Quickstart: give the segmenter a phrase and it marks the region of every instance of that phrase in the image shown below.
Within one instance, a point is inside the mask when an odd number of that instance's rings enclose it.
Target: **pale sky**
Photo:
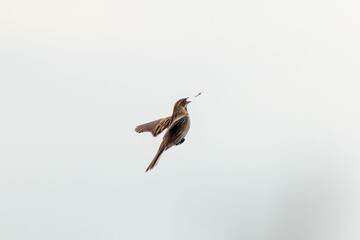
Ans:
[[[360,2],[356,0],[262,1],[140,1],[80,1],[11,0],[0,4],[0,240],[152,239],[163,240],[239,240],[356,240],[360,238],[360,147]],[[153,172],[144,173],[146,168],[154,156],[162,138],[133,132],[136,125],[170,115],[175,101],[182,97],[193,96],[200,91],[204,92],[188,106],[192,125],[184,143],[165,152]]]

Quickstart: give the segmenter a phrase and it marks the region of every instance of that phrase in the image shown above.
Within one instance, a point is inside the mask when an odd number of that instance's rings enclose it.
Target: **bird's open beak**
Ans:
[[[189,97],[186,98],[186,103],[188,104],[192,102],[187,100]]]

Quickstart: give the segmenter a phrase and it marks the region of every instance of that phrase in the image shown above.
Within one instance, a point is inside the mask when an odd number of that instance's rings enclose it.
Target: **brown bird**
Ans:
[[[159,158],[164,151],[175,145],[180,145],[185,141],[185,137],[190,127],[190,120],[189,115],[187,109],[187,105],[191,102],[186,100],[189,98],[182,98],[176,102],[174,106],[172,115],[170,116],[137,126],[134,130],[139,133],[146,132],[150,132],[155,137],[167,128],[167,130],[156,154],[152,161],[146,170],[146,172],[154,168],[158,162]]]

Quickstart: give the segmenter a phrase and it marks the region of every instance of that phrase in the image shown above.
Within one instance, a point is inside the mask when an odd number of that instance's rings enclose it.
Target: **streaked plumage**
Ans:
[[[140,125],[135,128],[135,131],[139,133],[144,132],[150,132],[155,137],[166,129],[167,129],[162,141],[156,154],[152,161],[146,170],[146,172],[154,168],[158,162],[159,158],[164,151],[175,145],[180,145],[185,141],[185,137],[190,127],[190,120],[189,115],[187,109],[187,105],[191,102],[186,100],[189,98],[182,98],[176,102],[174,106],[172,115],[168,117],[160,119],[147,123]]]

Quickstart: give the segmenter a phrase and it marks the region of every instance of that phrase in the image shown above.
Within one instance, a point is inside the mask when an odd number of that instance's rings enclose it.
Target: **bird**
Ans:
[[[167,130],[164,136],[156,154],[151,162],[147,168],[145,172],[151,170],[155,167],[159,160],[159,159],[163,152],[175,145],[179,145],[183,143],[188,132],[190,128],[190,119],[188,111],[186,106],[192,101],[188,101],[188,97],[179,99],[174,105],[172,115],[168,117],[163,118],[143,124],[137,126],[135,129],[136,133],[149,132],[155,137],[162,133],[166,128]]]

